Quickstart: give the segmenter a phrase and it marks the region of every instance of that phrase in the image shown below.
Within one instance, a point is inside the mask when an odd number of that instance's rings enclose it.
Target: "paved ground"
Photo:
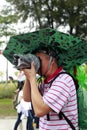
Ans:
[[[4,118],[0,118],[0,130],[13,130],[14,125],[16,120],[16,117],[6,117]],[[26,130],[26,119],[23,119],[23,120],[18,129],[19,130]],[[35,128],[35,130],[36,130],[36,129]]]

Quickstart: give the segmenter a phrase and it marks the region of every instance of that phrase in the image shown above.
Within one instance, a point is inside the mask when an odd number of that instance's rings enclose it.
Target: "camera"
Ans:
[[[30,54],[21,55],[23,54],[14,54],[13,61],[14,67],[18,69],[19,70],[26,69],[30,69],[31,67],[31,62],[34,61],[34,65],[37,73],[38,69],[39,71],[40,65],[40,61],[38,57],[34,55],[29,53]]]

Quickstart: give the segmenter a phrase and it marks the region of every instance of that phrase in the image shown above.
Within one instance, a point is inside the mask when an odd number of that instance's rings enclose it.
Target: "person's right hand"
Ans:
[[[36,80],[36,72],[34,64],[34,62],[32,62],[31,65],[31,69],[23,69],[23,71],[26,77],[29,81],[30,83]]]

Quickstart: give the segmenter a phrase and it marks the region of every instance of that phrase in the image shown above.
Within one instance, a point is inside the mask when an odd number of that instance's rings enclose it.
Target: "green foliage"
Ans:
[[[2,38],[4,36],[7,38],[9,36],[15,35],[16,33],[16,31],[12,24],[17,23],[18,19],[18,18],[17,14],[13,13],[14,12],[11,8],[11,6],[7,6],[6,4],[6,6],[1,9],[3,10],[0,10],[0,15],[1,13],[0,18],[0,37]],[[0,40],[1,45],[3,43],[5,43],[5,37],[3,41]]]
[[[80,35],[84,34],[85,36],[87,33],[87,1],[85,0],[41,0],[28,0],[24,1],[18,0],[5,0],[10,3],[15,7],[15,11],[19,14],[20,18],[22,18],[23,21],[25,21],[30,17],[32,17],[33,21],[35,20],[37,24],[36,23],[37,27],[39,24],[39,28],[49,27],[56,28],[57,28],[62,25],[64,26],[69,25],[70,28],[69,31],[70,34]],[[33,25],[32,23],[31,25]]]
[[[5,82],[2,83],[0,83],[0,117],[11,116],[16,116],[17,114],[17,113],[14,108],[13,104],[14,94],[15,89],[16,91],[16,86],[14,85],[15,84],[10,82],[9,82],[7,87]],[[16,85],[16,81],[15,83]]]
[[[7,98],[11,98],[11,100],[14,96],[14,92],[16,88],[14,84],[10,83],[9,83],[7,87],[5,84],[6,83],[0,83],[0,99]]]
[[[87,65],[81,65],[83,66],[79,66],[77,69],[77,77],[80,87],[82,87],[86,89],[87,92],[87,73],[85,69],[85,66]]]

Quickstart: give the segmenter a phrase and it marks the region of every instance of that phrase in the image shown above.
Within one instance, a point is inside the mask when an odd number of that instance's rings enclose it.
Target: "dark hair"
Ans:
[[[39,52],[41,52],[50,56],[55,57],[56,57],[56,55],[54,50],[48,47],[42,47],[39,49],[37,49],[31,53],[35,54]]]
[[[24,85],[24,81],[20,81],[22,82],[18,81],[17,88],[20,90],[18,91],[22,90],[22,89]]]

